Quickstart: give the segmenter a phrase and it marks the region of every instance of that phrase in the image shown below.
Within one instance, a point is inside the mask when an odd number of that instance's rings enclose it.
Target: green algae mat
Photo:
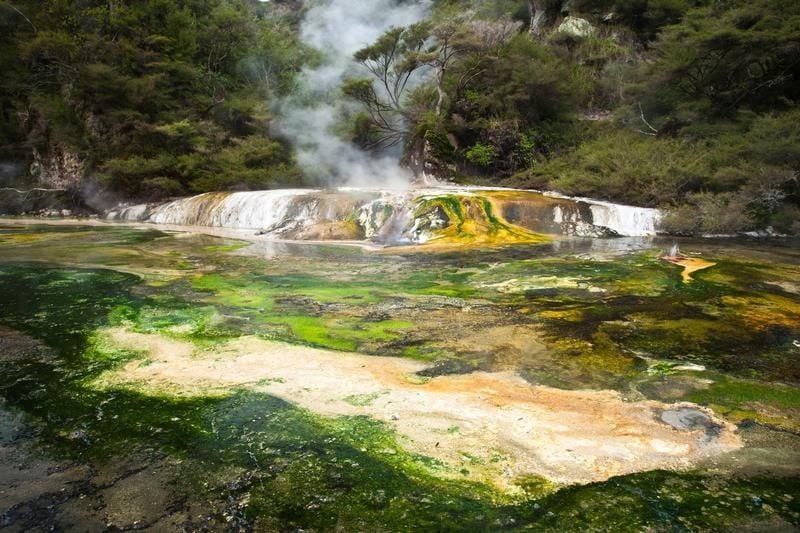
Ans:
[[[651,531],[792,530],[800,526],[800,250],[794,242],[680,241],[684,253],[715,263],[685,280],[680,267],[659,259],[673,241],[622,239],[561,241],[496,249],[421,253],[392,248],[377,252],[347,247],[244,241],[123,226],[0,225],[0,527],[12,531],[149,529],[153,531],[403,531],[420,530]]]

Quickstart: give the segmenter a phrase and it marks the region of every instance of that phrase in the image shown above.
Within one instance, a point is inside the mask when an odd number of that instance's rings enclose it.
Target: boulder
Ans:
[[[595,33],[595,28],[590,22],[584,19],[576,17],[568,16],[562,21],[557,30],[559,32],[568,34],[577,37],[587,37]]]

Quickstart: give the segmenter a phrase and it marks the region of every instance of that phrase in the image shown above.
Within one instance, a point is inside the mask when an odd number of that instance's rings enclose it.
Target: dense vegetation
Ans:
[[[223,188],[280,186],[300,180],[288,145],[267,135],[271,98],[290,88],[294,73],[305,57],[290,23],[297,13],[281,5],[270,9],[254,0],[201,0],[132,2],[85,0],[29,1],[0,2],[0,60],[4,74],[0,82],[0,159],[19,160],[21,155],[36,166],[43,182],[72,186],[85,175],[96,179],[101,185],[129,196],[154,197]]]
[[[442,106],[436,91],[424,87],[408,97],[412,144],[424,141],[434,166],[457,179],[473,179],[477,175],[495,183],[543,188],[649,206],[673,207],[665,225],[677,232],[731,232],[773,225],[781,231],[800,232],[800,108],[800,4],[787,0],[623,0],[552,2],[505,1],[501,2],[440,1],[431,33],[450,28],[450,52],[444,76],[435,76],[446,97]],[[417,55],[410,61],[425,61],[440,73],[443,54],[441,45],[423,50],[434,58]],[[528,21],[537,17],[550,25],[530,28]]]
[[[800,2],[782,0],[436,0],[429,19],[413,27],[396,29],[355,55],[371,71],[344,84],[344,94],[362,103],[364,112],[349,115],[339,131],[371,151],[404,143],[409,163],[421,162],[442,177],[455,180],[552,189],[635,204],[671,208],[665,226],[676,232],[729,232],[774,226],[779,231],[800,233]],[[289,143],[268,133],[277,100],[292,90],[299,69],[319,59],[299,41],[297,25],[305,7],[302,1],[188,0],[139,3],[92,0],[1,0],[0,5],[0,160],[33,162],[42,176],[78,173],[131,197],[160,197],[208,190],[269,187],[307,183],[295,164]]]

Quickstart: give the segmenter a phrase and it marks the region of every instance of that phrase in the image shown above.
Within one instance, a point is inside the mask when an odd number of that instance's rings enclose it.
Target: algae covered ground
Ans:
[[[683,279],[681,267],[659,260],[671,242],[623,239],[561,241],[496,249],[426,253],[259,241],[252,243],[203,235],[119,226],[27,225],[9,222],[0,226],[0,523],[7,530],[298,531],[513,530],[598,531],[791,530],[800,526],[800,256],[796,243],[685,241],[680,248],[717,264]],[[471,418],[441,426],[426,453],[409,443],[404,410],[387,408],[396,388],[367,389],[341,378],[338,403],[321,394],[312,379],[326,370],[291,375],[251,365],[252,375],[225,381],[241,346],[286,346],[285,353],[324,354],[331,368],[360,361],[367,368],[401,367],[406,385],[432,388],[506,375],[524,378],[512,386],[566,398],[583,394],[616,402],[610,416],[623,408],[696,404],[706,418],[702,428],[690,427],[698,445],[729,435],[741,442],[722,453],[709,449],[688,463],[571,483],[555,476],[509,474],[502,485],[493,481],[516,465],[503,451],[472,447]],[[466,391],[494,402],[498,413],[509,412],[508,391]],[[209,371],[197,380],[177,379],[196,371],[201,361]],[[569,434],[576,450],[594,435]],[[178,348],[187,350],[186,357],[169,359]]]

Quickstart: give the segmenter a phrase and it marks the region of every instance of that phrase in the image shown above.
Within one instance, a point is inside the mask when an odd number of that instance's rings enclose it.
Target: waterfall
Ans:
[[[621,236],[647,236],[656,234],[656,227],[660,219],[660,213],[657,209],[636,207],[595,201],[589,201],[592,215],[592,221],[593,226],[605,227]]]
[[[592,231],[596,233],[606,229],[606,234],[629,237],[648,236],[655,235],[663,213],[657,209],[632,206],[579,197],[571,197],[552,192],[542,192],[541,194],[549,198],[564,200],[579,208],[588,207],[588,216],[582,208],[578,214],[571,213],[568,220],[564,220],[566,215],[562,212],[554,214],[554,221],[561,223],[568,222],[579,224],[574,234],[592,236]],[[591,227],[595,228],[591,231],[587,230]]]
[[[295,200],[316,191],[306,190],[273,190],[271,191],[224,193],[208,193],[194,197],[177,200],[156,208],[149,214],[149,221],[162,224],[193,225],[242,229],[259,229],[266,230],[293,222],[301,222],[313,216],[311,205],[298,209],[292,209]]]
[[[655,234],[660,215],[659,210],[620,205],[583,198],[571,198],[558,195],[510,189],[487,189],[456,187],[440,187],[401,191],[351,188],[328,191],[297,189],[226,193],[207,193],[158,205],[139,205],[119,208],[107,214],[107,218],[112,219],[187,226],[204,226],[256,230],[271,237],[287,239],[368,240],[383,244],[422,243],[437,238],[449,225],[478,222],[479,210],[457,208],[460,221],[451,219],[439,208],[430,207],[440,200],[447,205],[462,202],[468,197],[471,206],[489,204],[504,222],[534,233],[585,237],[644,236]]]

